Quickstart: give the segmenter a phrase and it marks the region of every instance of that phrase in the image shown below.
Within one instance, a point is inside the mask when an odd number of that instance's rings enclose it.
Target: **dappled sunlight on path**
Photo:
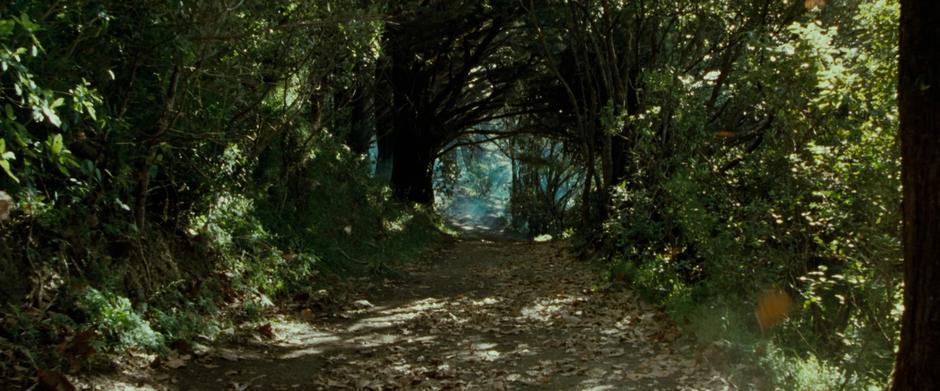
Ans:
[[[404,278],[367,294],[332,319],[286,317],[272,323],[271,340],[227,349],[228,355],[210,354],[171,374],[179,389],[329,389],[370,390],[405,389],[590,389],[594,390],[699,389],[728,389],[720,375],[707,367],[691,345],[685,344],[661,312],[646,308],[627,290],[591,290],[598,277],[587,264],[574,260],[560,243],[499,242],[479,240],[459,242],[432,263],[409,265]]]

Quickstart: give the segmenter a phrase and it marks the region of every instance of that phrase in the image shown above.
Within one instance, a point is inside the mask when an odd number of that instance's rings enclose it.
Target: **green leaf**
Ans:
[[[43,114],[53,125],[57,127],[61,127],[61,120],[55,112],[51,107],[46,104],[49,102],[44,102],[41,109]]]
[[[50,137],[49,145],[50,147],[50,152],[54,155],[58,155],[63,152],[64,146],[63,139],[61,134],[56,134],[51,136]]]
[[[0,168],[3,168],[7,175],[17,183],[19,183],[20,182],[18,178],[12,173],[9,162],[6,160],[0,160]]]
[[[15,26],[15,21],[7,19],[2,19],[4,20],[0,20],[0,37],[6,37],[11,35],[13,31]]]
[[[22,148],[27,148],[31,141],[28,131],[23,125],[17,122],[13,122],[13,138],[17,145]]]
[[[58,168],[59,172],[66,176],[70,176],[71,175],[68,169],[70,165],[71,166],[77,166],[77,163],[68,155],[60,155],[59,159],[57,159],[56,164],[57,169]]]
[[[32,32],[38,31],[40,28],[40,26],[32,21],[26,13],[22,13],[18,21],[27,31]]]
[[[89,102],[85,102],[84,104],[86,111],[93,120],[97,120],[96,113],[96,111],[93,104]]]

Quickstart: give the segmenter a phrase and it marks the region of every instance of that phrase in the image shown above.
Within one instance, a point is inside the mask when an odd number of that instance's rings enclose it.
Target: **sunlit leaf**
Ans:
[[[7,175],[17,183],[21,182],[20,181],[13,173],[11,170],[10,164],[8,160],[0,160],[0,168],[2,168]]]
[[[62,153],[64,146],[63,138],[61,134],[55,134],[51,136],[50,135],[50,139],[48,143],[50,148],[50,153],[53,155],[58,155]]]

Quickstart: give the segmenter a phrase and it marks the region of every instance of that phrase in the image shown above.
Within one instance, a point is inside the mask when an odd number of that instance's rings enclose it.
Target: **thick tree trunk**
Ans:
[[[413,55],[402,50],[394,50],[390,56],[390,84],[392,88],[392,142],[394,146],[391,175],[391,185],[395,197],[400,200],[433,206],[434,199],[433,188],[433,165],[440,145],[438,137],[441,133],[434,125],[433,108],[427,106],[427,94],[429,90],[430,82],[428,75],[415,67],[413,63]],[[395,30],[389,30],[389,40],[395,42],[397,35]]]
[[[427,205],[433,205],[434,200],[433,183],[433,165],[436,149],[419,139],[408,137],[395,137],[395,155],[393,160],[391,176],[391,185],[395,197],[400,200]]]
[[[901,128],[903,203],[904,286],[904,313],[902,319],[901,341],[895,369],[893,390],[940,390],[940,288],[940,189],[940,52],[935,45],[940,39],[940,2],[933,0],[901,0],[901,12],[899,102]]]
[[[350,130],[346,137],[346,143],[353,152],[359,155],[364,155],[368,153],[372,135],[372,129],[369,125],[369,117],[367,113],[368,102],[366,94],[362,92],[363,88],[359,87],[352,94],[350,126]]]

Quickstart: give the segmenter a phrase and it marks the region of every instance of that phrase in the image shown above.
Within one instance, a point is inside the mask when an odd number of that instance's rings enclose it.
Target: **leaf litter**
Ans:
[[[683,337],[662,311],[643,304],[631,291],[620,289],[592,289],[599,281],[598,271],[567,253],[564,242],[511,242],[482,240],[461,241],[432,260],[403,266],[401,278],[376,282],[358,281],[360,289],[348,294],[348,302],[330,313],[308,302],[252,330],[258,337],[195,357],[177,357],[162,367],[175,383],[153,384],[151,389],[215,389],[423,390],[581,389],[586,390],[712,390],[735,389],[718,370],[712,368],[696,346]]]

